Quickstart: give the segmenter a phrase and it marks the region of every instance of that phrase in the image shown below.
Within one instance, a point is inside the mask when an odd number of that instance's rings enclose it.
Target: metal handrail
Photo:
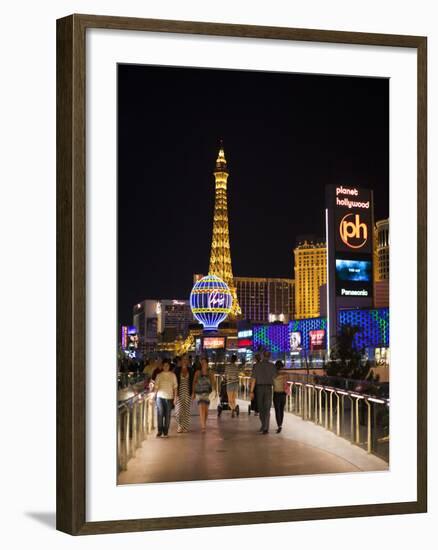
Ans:
[[[118,408],[129,405],[131,405],[134,401],[146,396],[150,394],[151,393],[149,389],[145,389],[128,398],[123,400],[119,400],[118,403]]]
[[[130,372],[118,372],[117,376],[118,384],[119,389],[123,389],[130,386],[146,380],[148,376],[142,372],[128,371]]]
[[[366,449],[368,453],[373,453],[388,461],[389,433],[379,440],[379,432],[386,429],[385,421],[389,424],[389,415],[390,399],[310,382],[300,381],[286,381],[291,389],[287,392],[286,411],[301,417],[304,421],[310,421],[342,437],[349,439],[351,443]],[[118,403],[118,471],[126,470],[130,459],[134,457],[138,448],[155,427],[154,393],[146,389]],[[240,374],[239,379],[239,398],[249,401],[250,376]],[[223,375],[215,374],[216,393],[220,394],[220,382]]]
[[[390,399],[330,386],[302,381],[287,381],[290,388],[287,393],[286,406],[286,411],[301,417],[304,421],[310,421],[334,433],[338,436],[346,438],[352,443],[366,449],[368,453],[376,454],[385,460],[389,461],[389,418]],[[251,377],[241,375],[240,380],[240,398],[249,400],[249,383]],[[387,435],[384,430],[388,430]]]
[[[145,390],[125,400],[119,402],[118,406],[117,429],[118,444],[117,447],[118,471],[126,470],[130,459],[134,457],[138,448],[140,448],[147,435],[153,431],[155,427],[154,394],[148,390]]]
[[[281,372],[285,373],[290,381],[299,381],[333,387],[353,391],[360,393],[368,392],[371,396],[370,390],[374,390],[371,394],[386,397],[389,391],[389,382],[377,382],[332,376],[321,374],[291,371],[290,369],[286,369]]]

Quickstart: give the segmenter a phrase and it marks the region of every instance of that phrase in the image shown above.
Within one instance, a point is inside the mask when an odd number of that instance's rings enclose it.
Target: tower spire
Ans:
[[[211,250],[209,270],[209,274],[218,276],[228,285],[232,293],[233,301],[231,315],[235,317],[241,315],[241,310],[237,298],[237,294],[233,278],[230,249],[228,219],[227,196],[227,182],[229,174],[222,141],[220,139],[220,146],[214,172],[215,184],[215,200],[212,243]]]
[[[220,146],[217,159],[216,160],[216,170],[222,170],[228,172],[227,169],[227,164],[224,151],[223,145],[223,141],[224,140],[220,139]]]

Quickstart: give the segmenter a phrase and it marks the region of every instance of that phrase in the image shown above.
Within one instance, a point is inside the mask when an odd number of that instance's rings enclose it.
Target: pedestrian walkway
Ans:
[[[217,417],[214,402],[208,420],[208,428],[205,434],[200,433],[199,416],[192,416],[190,432],[183,434],[176,433],[176,424],[173,418],[169,439],[156,438],[154,433],[150,434],[137,451],[136,456],[129,461],[127,470],[119,473],[118,484],[225,479],[290,475],[320,474],[388,470],[388,463],[326,430],[291,414],[285,414],[283,431],[279,434],[274,433],[276,429],[274,410],[271,411],[271,429],[269,434],[261,436],[258,432],[260,425],[258,417],[247,414],[247,402],[240,401],[241,412],[239,417],[232,419],[229,411],[224,411],[221,417]]]

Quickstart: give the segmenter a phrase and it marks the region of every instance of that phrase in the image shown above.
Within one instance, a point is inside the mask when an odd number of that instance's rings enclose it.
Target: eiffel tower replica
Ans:
[[[229,174],[225,157],[222,140],[220,146],[214,173],[215,181],[215,200],[212,241],[209,269],[209,274],[218,276],[229,286],[233,298],[232,309],[229,315],[229,320],[236,320],[241,314],[241,309],[238,302],[236,289],[233,278],[229,237],[227,197],[227,182]]]

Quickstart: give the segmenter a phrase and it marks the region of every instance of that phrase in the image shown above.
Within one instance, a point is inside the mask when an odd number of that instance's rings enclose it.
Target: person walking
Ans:
[[[208,362],[206,358],[202,358],[200,364],[200,369],[195,372],[193,382],[192,399],[197,399],[200,415],[201,432],[205,434],[210,402],[210,394],[214,387],[214,376],[208,369]]]
[[[183,355],[181,359],[181,366],[174,370],[177,378],[178,386],[178,398],[176,406],[175,416],[177,421],[177,433],[185,433],[189,432],[190,418],[191,401],[193,386],[193,380],[194,374],[187,355]]]
[[[254,388],[254,397],[250,400],[249,411],[252,410],[254,411],[254,416],[258,416],[259,413],[257,403],[257,385],[255,385]],[[260,363],[261,359],[261,355],[260,353],[256,353],[254,357],[255,361],[253,365],[252,372],[254,372],[254,368],[256,364]]]
[[[230,363],[226,364],[225,371],[225,377],[227,392],[228,400],[228,404],[231,410],[231,415],[233,419],[237,413],[238,415],[238,408],[236,411],[237,400],[239,381],[239,367],[237,363],[237,355],[233,354],[231,357]]]
[[[265,434],[269,433],[270,414],[270,410],[272,402],[272,395],[273,381],[277,373],[275,366],[270,360],[270,351],[263,351],[263,360],[254,365],[253,371],[251,376],[250,399],[254,399],[254,389],[257,384],[257,405],[259,412],[259,416],[261,423],[260,433]]]
[[[280,433],[282,429],[287,392],[286,393],[287,385],[287,373],[281,372],[285,366],[281,360],[277,360],[275,364],[277,374],[273,380],[273,402],[275,411],[275,415],[277,424],[277,429],[276,434]]]
[[[154,389],[157,412],[157,437],[168,437],[168,433],[170,427],[171,411],[173,403],[177,400],[177,391],[178,385],[175,373],[170,372],[170,359],[162,359],[162,371],[158,373],[155,380]]]

